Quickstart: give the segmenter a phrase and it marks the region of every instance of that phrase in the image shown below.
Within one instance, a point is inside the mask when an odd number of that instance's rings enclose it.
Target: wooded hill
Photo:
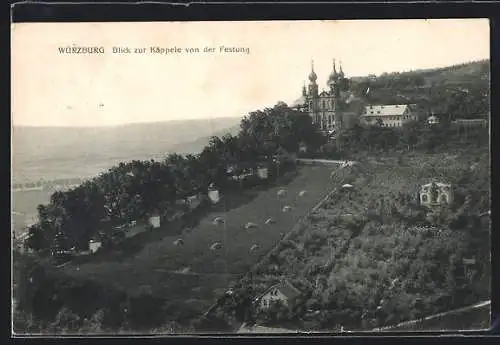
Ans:
[[[363,95],[366,103],[371,104],[403,104],[414,103],[423,107],[426,112],[445,117],[450,120],[458,118],[487,118],[489,113],[490,65],[489,60],[482,60],[443,68],[404,72],[384,73],[379,76],[355,77],[351,78],[351,88],[356,94]]]

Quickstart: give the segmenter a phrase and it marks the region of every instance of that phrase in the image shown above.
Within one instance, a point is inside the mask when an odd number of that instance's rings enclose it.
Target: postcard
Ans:
[[[485,19],[272,21],[220,22],[12,23],[12,283],[12,334],[19,337],[36,335],[191,334],[319,333],[484,330],[490,327],[490,59],[489,20]]]

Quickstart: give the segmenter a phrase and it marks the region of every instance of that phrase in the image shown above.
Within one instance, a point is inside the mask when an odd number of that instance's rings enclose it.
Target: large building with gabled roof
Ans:
[[[362,116],[362,122],[367,125],[378,125],[384,127],[401,127],[408,122],[417,120],[417,115],[413,105],[403,104],[396,104],[394,105],[370,105],[365,107],[365,110]]]

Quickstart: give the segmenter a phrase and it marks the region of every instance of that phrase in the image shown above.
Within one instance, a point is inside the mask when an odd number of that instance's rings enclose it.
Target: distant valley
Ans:
[[[78,178],[82,179],[91,178],[123,161],[156,159],[160,159],[173,152],[183,154],[201,152],[211,136],[221,136],[227,133],[236,134],[239,129],[240,118],[216,118],[206,119],[133,124],[114,127],[86,128],[26,127],[13,127],[12,132],[12,182],[16,184],[24,184],[41,180],[49,181]],[[53,191],[51,188],[42,190],[13,191],[12,206],[12,225],[16,233],[23,233],[25,225],[36,219],[37,205],[47,203]]]
[[[131,124],[113,127],[80,128],[52,127],[13,127],[12,132],[12,153],[13,181],[17,183],[35,182],[42,178],[48,181],[52,180],[78,177],[83,178],[94,176],[120,162],[136,159],[160,159],[170,153],[175,152],[183,154],[200,152],[208,142],[209,137],[214,135],[219,136],[228,133],[236,134],[239,128],[240,118],[216,118],[210,119],[185,120],[153,123]]]

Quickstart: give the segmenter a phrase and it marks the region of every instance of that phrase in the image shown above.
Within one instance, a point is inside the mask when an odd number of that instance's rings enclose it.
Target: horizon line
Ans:
[[[127,126],[134,125],[143,125],[154,124],[167,123],[178,122],[201,121],[199,120],[207,121],[227,119],[240,119],[245,116],[220,116],[218,117],[191,118],[183,119],[177,119],[154,121],[148,121],[130,122],[117,124],[101,125],[78,126],[66,125],[41,125],[19,124],[12,124],[11,128],[50,128],[60,128],[83,129],[102,129],[106,128],[108,129]]]

